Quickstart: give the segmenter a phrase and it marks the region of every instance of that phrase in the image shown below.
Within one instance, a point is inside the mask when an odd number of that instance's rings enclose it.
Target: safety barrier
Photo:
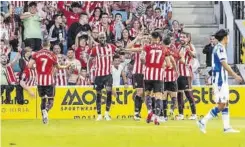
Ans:
[[[96,116],[96,93],[92,87],[81,87],[76,86],[74,87],[56,87],[56,95],[54,99],[54,104],[53,108],[49,111],[49,118],[54,119],[94,119]],[[33,87],[32,90],[35,91],[36,95],[35,97],[31,97],[27,92],[24,92],[25,105],[20,105],[16,103],[15,96],[15,90],[11,94],[12,99],[10,104],[3,104],[3,101],[5,93],[4,92],[2,97],[1,114],[1,119],[41,119],[41,113],[40,108],[41,98],[38,96],[37,89]],[[125,88],[121,87],[113,89],[118,93],[119,97],[114,97],[113,95],[113,100],[110,114],[113,119],[125,119],[132,118],[134,113],[134,107],[133,98],[135,94],[135,90],[131,87]],[[200,117],[204,115],[215,105],[211,87],[202,86],[200,87],[194,87],[193,93],[197,107],[197,113]],[[230,99],[229,103],[231,108],[230,115],[233,117],[245,117],[245,86],[230,86]],[[102,95],[102,112],[104,112],[105,108],[106,92],[105,94],[105,90]],[[190,111],[189,104],[187,100],[185,100],[185,115],[190,115]],[[143,103],[142,113],[140,114],[144,117],[146,116],[147,112],[145,105]],[[177,109],[176,112],[177,115]]]

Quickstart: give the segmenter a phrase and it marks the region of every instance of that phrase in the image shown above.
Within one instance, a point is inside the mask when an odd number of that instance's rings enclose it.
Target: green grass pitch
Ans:
[[[49,125],[43,125],[40,120],[2,120],[1,141],[1,146],[4,147],[105,147],[179,147],[245,147],[245,119],[232,118],[231,120],[232,126],[236,129],[238,129],[242,132],[238,134],[224,134],[222,120],[218,119],[209,121],[207,128],[207,134],[202,134],[197,127],[196,122],[188,120],[178,121],[169,121],[158,126],[156,126],[152,123],[147,125],[144,121],[136,122],[132,120],[113,120],[108,122],[104,120],[100,122],[96,122],[93,120],[50,120]]]

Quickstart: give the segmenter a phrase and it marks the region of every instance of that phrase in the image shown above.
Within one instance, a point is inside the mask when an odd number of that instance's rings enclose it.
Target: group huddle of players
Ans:
[[[126,49],[119,49],[112,44],[106,42],[106,34],[103,32],[100,33],[98,39],[99,43],[96,47],[92,48],[91,52],[88,58],[88,65],[93,62],[96,69],[95,74],[94,85],[97,95],[96,94],[97,122],[103,119],[101,112],[101,105],[102,89],[106,87],[107,94],[106,105],[106,109],[104,117],[107,121],[111,119],[109,113],[112,101],[112,87],[113,83],[112,74],[112,68],[114,55],[124,52],[129,54],[133,54],[134,58],[133,71],[133,85],[137,92],[134,99],[135,105],[135,120],[140,120],[140,114],[143,102],[146,103],[148,111],[147,122],[149,123],[153,119],[154,123],[158,125],[167,119],[167,97],[170,96],[172,101],[171,108],[172,113],[176,107],[178,102],[179,116],[176,118],[180,120],[184,119],[183,111],[184,105],[183,94],[185,93],[187,99],[189,100],[192,113],[191,119],[196,119],[196,110],[191,88],[191,80],[192,74],[191,65],[191,61],[195,56],[195,50],[188,37],[188,33],[182,32],[180,35],[180,42],[177,46],[172,39],[173,36],[167,35],[163,36],[161,33],[156,31],[151,34],[146,35],[142,33],[137,36],[134,40],[130,42]],[[37,64],[37,74],[38,82],[37,86],[39,95],[42,99],[41,103],[41,107],[43,119],[43,123],[48,123],[48,111],[52,108],[55,94],[52,71],[56,68],[69,68],[70,65],[62,66],[58,64],[57,59],[53,52],[50,51],[50,44],[48,40],[43,40],[43,49],[35,53],[28,65],[29,68],[32,68],[34,64]]]
[[[188,33],[182,32],[180,35],[180,44],[177,45],[171,40],[173,36],[169,35],[164,36],[159,32],[156,31],[151,34],[151,38],[147,41],[148,35],[140,34],[131,42],[129,44],[126,49],[118,49],[114,46],[105,42],[105,34],[101,33],[99,35],[99,39],[100,45],[93,49],[90,56],[90,59],[96,58],[96,71],[94,85],[97,92],[97,96],[96,103],[98,116],[97,121],[103,120],[101,113],[101,89],[106,88],[107,93],[105,119],[110,120],[109,112],[111,104],[112,90],[112,81],[111,68],[114,55],[120,52],[132,53],[134,58],[133,69],[133,85],[136,90],[136,95],[134,99],[135,105],[135,111],[134,120],[140,120],[141,118],[140,114],[143,102],[145,102],[148,110],[147,123],[151,122],[153,120],[156,125],[167,120],[167,107],[168,103],[167,98],[170,95],[172,103],[170,112],[171,111],[172,113],[178,104],[179,114],[177,119],[182,120],[184,119],[183,111],[184,105],[183,94],[185,93],[186,97],[190,103],[192,114],[189,119],[194,120],[197,118],[195,104],[192,93],[191,84],[192,72],[191,61],[195,56],[195,50],[188,37]]]
[[[167,114],[168,96],[172,97],[171,98],[171,106],[170,112],[173,113],[178,104],[179,114],[177,118],[179,121],[184,119],[183,111],[184,107],[183,93],[185,93],[186,97],[190,103],[192,114],[189,119],[193,120],[197,119],[195,103],[193,98],[191,86],[192,80],[192,72],[191,61],[195,56],[195,50],[192,44],[189,43],[188,33],[182,32],[180,35],[180,44],[177,45],[170,39],[174,36],[168,36],[170,35],[163,36],[158,32],[153,32],[151,35],[151,42],[142,46],[135,45],[135,48],[131,49],[131,51],[135,52],[135,58],[133,74],[133,85],[136,89],[137,93],[134,100],[135,102],[135,114],[134,119],[139,121],[141,117],[140,113],[143,101],[143,95],[145,98],[145,102],[148,110],[147,123],[150,123],[152,120],[157,125],[167,120]]]

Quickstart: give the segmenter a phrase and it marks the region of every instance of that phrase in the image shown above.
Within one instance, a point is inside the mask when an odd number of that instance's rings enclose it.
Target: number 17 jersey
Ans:
[[[57,63],[57,59],[54,53],[46,49],[43,49],[33,54],[32,59],[35,60],[36,64],[37,76],[37,85],[44,86],[49,86],[54,84],[53,71],[55,67],[54,67]]]
[[[146,64],[145,76],[145,80],[158,80],[163,81],[164,79],[164,71],[162,67],[165,59],[166,52],[163,46],[161,45],[155,44],[153,45],[148,45],[144,47],[144,51],[146,52],[146,61],[145,66]]]

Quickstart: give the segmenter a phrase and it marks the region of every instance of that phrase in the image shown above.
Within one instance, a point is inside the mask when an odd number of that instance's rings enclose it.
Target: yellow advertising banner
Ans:
[[[92,87],[56,87],[56,94],[54,100],[54,104],[53,108],[49,112],[49,119],[95,119],[97,115],[96,112],[96,93]],[[2,104],[2,113],[1,115],[2,119],[41,119],[41,113],[40,108],[41,98],[37,95],[36,99],[31,98],[25,93],[26,104],[22,106],[15,103],[11,104]],[[115,88],[119,96],[112,98],[112,104],[110,114],[113,119],[128,119],[133,118],[134,112],[134,105],[133,98],[135,94],[135,90],[131,88]],[[194,87],[193,92],[194,98],[196,103],[197,111],[198,116],[202,117],[213,107],[215,106],[214,97],[212,94],[212,87],[200,86],[202,87]],[[230,99],[229,104],[231,117],[245,117],[245,86],[230,86]],[[191,113],[189,103],[185,98],[185,107],[184,114],[188,117]],[[105,111],[105,107],[106,93],[107,92],[103,91],[102,98],[102,115]],[[144,119],[148,113],[144,103],[141,114]],[[178,111],[176,110],[175,114],[177,115]]]
[[[31,97],[25,90],[24,93],[24,105],[19,105],[16,100],[16,90],[14,89],[11,93],[11,104],[4,104],[3,102],[6,98],[6,93],[4,92],[1,97],[1,119],[36,119],[37,106],[36,103],[37,103],[36,96],[35,97]],[[31,90],[35,93],[36,93],[36,88],[32,88]]]

